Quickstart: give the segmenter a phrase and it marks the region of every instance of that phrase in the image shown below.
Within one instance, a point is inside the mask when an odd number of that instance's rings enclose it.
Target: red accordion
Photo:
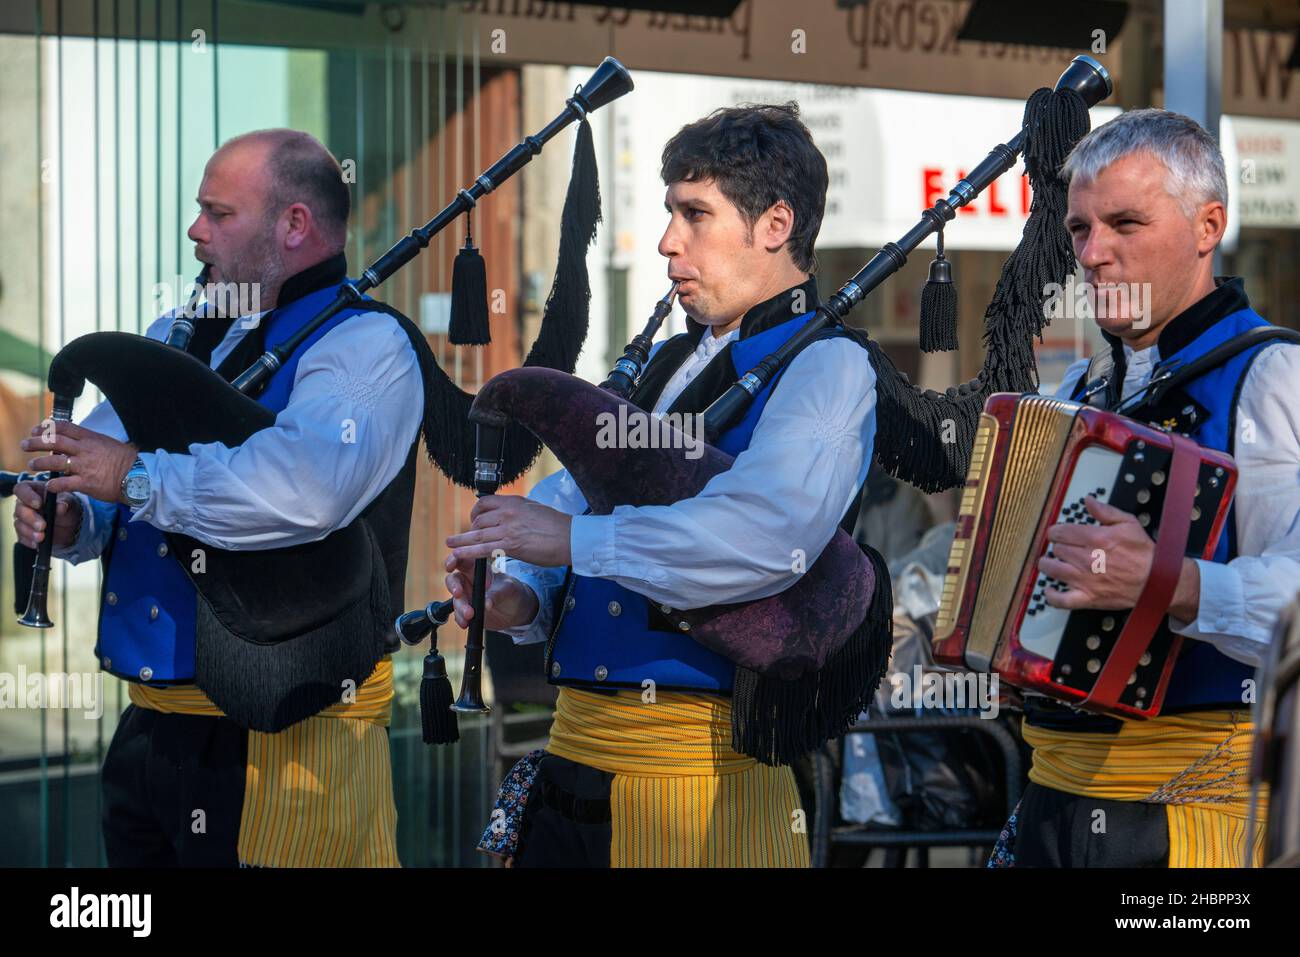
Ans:
[[[1223,528],[1237,477],[1231,456],[1201,447],[1188,438],[1078,403],[1035,395],[996,394],[988,398],[976,437],[947,569],[934,640],[935,661],[999,674],[1008,684],[1095,712],[1130,718],[1158,715],[1182,639],[1167,628],[1166,615],[1185,557],[1211,557]],[[1133,611],[1064,610],[1045,603],[1046,592],[1066,588],[1038,570],[1039,557],[1052,553],[1046,530],[1056,523],[1096,523],[1083,504],[1088,495],[1135,515],[1157,544],[1152,569]]]

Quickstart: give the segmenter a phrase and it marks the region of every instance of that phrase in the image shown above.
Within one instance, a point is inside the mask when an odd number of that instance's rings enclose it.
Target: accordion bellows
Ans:
[[[1116,414],[1048,396],[991,395],[980,420],[952,544],[934,639],[935,661],[998,673],[1007,683],[1099,713],[1144,718],[1158,714],[1182,639],[1169,631],[1164,614],[1184,556],[1211,558],[1222,531],[1237,476],[1232,457]],[[1096,523],[1083,504],[1089,495],[1134,515],[1157,543],[1156,561],[1136,610],[1063,610],[1046,603],[1047,592],[1066,588],[1039,571],[1039,557],[1051,553],[1046,530],[1056,523]],[[1095,556],[1094,573],[1105,574],[1105,554]]]

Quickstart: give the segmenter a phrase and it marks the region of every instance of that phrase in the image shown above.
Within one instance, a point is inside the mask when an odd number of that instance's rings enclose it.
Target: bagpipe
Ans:
[[[559,261],[540,332],[525,362],[572,370],[586,333],[590,292],[584,260],[601,214],[588,114],[633,89],[630,75],[619,62],[608,56],[549,123],[511,149],[423,226],[417,226],[353,279],[344,281],[332,301],[299,330],[229,382],[185,349],[193,332],[197,293],[177,316],[165,342],[121,332],[96,332],[70,342],[52,359],[48,376],[56,421],[70,421],[74,402],[91,382],[111,404],[134,446],[184,454],[192,444],[217,442],[234,447],[275,422],[275,415],[256,400],[273,375],[318,330],[341,311],[370,304],[366,295],[418,255],[432,239],[533,159],[554,136],[574,122],[579,123],[573,173],[563,212]],[[184,535],[167,533],[171,551],[198,592],[195,682],[224,713],[245,727],[274,733],[337,702],[345,680],[358,684],[371,674],[391,639],[392,597],[374,531],[365,514],[319,541],[290,547],[235,552],[205,546]],[[403,326],[419,361],[425,389],[422,434],[430,459],[456,483],[472,485],[473,435],[466,422],[471,397],[456,387],[439,367],[422,332],[406,318],[387,310]],[[28,612],[21,621],[36,628],[52,625],[45,608],[57,497],[48,495],[43,507],[47,533],[36,552]],[[538,441],[519,428],[503,432],[499,476],[509,481],[526,471],[541,449]],[[203,546],[207,566],[201,574],[192,571],[187,556]]]
[[[1022,128],[937,201],[899,241],[888,244],[822,305],[787,343],[746,373],[704,412],[705,435],[714,440],[743,417],[757,395],[808,345],[833,328],[853,337],[867,350],[877,375],[876,460],[891,473],[929,491],[950,488],[964,481],[980,412],[989,393],[1036,388],[1032,341],[1045,323],[1041,300],[1044,284],[1061,281],[1073,271],[1073,256],[1064,225],[1064,187],[1057,177],[1068,151],[1088,130],[1088,110],[1111,93],[1110,77],[1095,59],[1076,56],[1052,90],[1044,88],[1029,98]],[[786,763],[847,729],[864,707],[882,676],[889,653],[890,587],[884,562],[840,529],[795,584],[779,594],[757,601],[695,609],[660,608],[674,627],[737,664],[733,696],[733,747],[768,764]],[[876,342],[843,324],[850,311],[906,261],[906,256],[1015,163],[1023,152],[1035,199],[1022,241],[1005,266],[985,319],[987,355],[979,377],[943,393],[921,392],[899,373]],[[629,399],[657,326],[654,316],[600,388],[555,369],[517,369],[498,374],[481,388],[469,412],[490,456],[494,433],[519,423],[539,438],[569,471],[594,514],[608,514],[618,505],[668,505],[698,494],[711,478],[730,467],[732,458],[708,444],[697,460],[684,457],[691,444],[670,435],[655,448],[610,449],[597,446],[598,421],[637,408]],[[451,606],[445,602],[403,615],[398,630],[418,642],[445,621]],[[922,300],[942,314],[927,313],[923,325],[932,330],[954,320],[950,298],[927,293]],[[478,564],[473,594],[474,622],[482,629],[484,562]],[[451,740],[440,713],[426,723],[426,740]],[[927,334],[928,347],[953,347],[953,335]],[[952,283],[942,253],[930,280]],[[944,435],[946,422],[955,424],[955,442]],[[475,682],[481,652],[473,646]]]
[[[1183,638],[1170,632],[1165,619],[1185,557],[1211,559],[1225,524],[1238,473],[1231,456],[1200,447],[1192,440],[1112,412],[1045,396],[999,394],[989,398],[980,424],[952,544],[933,643],[935,662],[997,673],[1010,684],[1097,713],[1142,719],[1159,713]],[[1047,603],[1046,595],[1066,587],[1038,569],[1039,557],[1052,554],[1047,528],[1058,523],[1096,524],[1084,503],[1089,496],[1132,514],[1156,543],[1152,568],[1134,610],[1066,610]],[[1105,552],[1094,556],[1094,573],[1104,573]]]

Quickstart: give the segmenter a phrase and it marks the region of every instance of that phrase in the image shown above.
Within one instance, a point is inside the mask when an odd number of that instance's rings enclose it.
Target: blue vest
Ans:
[[[652,680],[658,689],[730,693],[736,665],[673,628],[673,622],[658,612],[646,598],[609,580],[571,574],[560,598],[555,629],[548,648],[547,671],[551,684],[596,688],[640,688],[646,679]],[[730,355],[737,379],[787,340],[809,320],[809,313],[732,343]],[[755,398],[744,417],[718,439],[714,446],[734,457],[747,448],[764,407],[781,376],[780,372]]]
[[[1172,674],[1163,709],[1169,712],[1217,705],[1242,707],[1243,682],[1254,677],[1254,667],[1231,659],[1205,641],[1185,640]],[[1258,353],[1272,343],[1266,342],[1241,352],[1219,367],[1183,387],[1183,391],[1209,412],[1190,435],[1202,446],[1232,454],[1237,426],[1237,402],[1241,383]],[[1185,347],[1161,361],[1190,362],[1220,345],[1253,328],[1270,324],[1248,307],[1231,314],[1216,323]],[[1213,557],[1214,562],[1225,563],[1237,557],[1234,505],[1230,510]],[[1214,628],[1213,609],[1208,614],[1210,626]]]
[[[170,556],[171,545],[161,531],[144,521],[130,522],[131,508],[118,504],[103,592],[96,654],[104,670],[124,679],[164,685],[191,682],[194,678],[197,593],[177,559],[190,563],[192,556]],[[285,341],[334,299],[340,285],[334,283],[271,312],[264,339],[267,350]],[[301,355],[337,324],[368,309],[355,307],[342,310],[314,332],[279,368],[256,401],[276,414],[287,406]]]

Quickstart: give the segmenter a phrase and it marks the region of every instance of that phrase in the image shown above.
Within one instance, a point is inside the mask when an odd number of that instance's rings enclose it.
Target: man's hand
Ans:
[[[478,499],[471,513],[471,530],[449,537],[447,543],[456,562],[482,558],[492,558],[496,552],[538,566],[562,567],[571,564],[570,541],[571,516],[523,497],[491,495]]]
[[[79,491],[103,502],[122,502],[121,484],[139,452],[136,447],[68,422],[52,422],[34,427],[29,438],[23,440],[21,446],[24,451],[40,453],[28,463],[28,468],[35,471],[50,471],[71,473],[48,482],[50,492],[57,493]]]
[[[23,481],[17,484],[13,490],[16,501],[14,516],[14,528],[19,543],[34,549],[45,538],[45,524],[41,512],[46,492],[46,482]],[[56,510],[53,545],[63,547],[73,544],[82,518],[82,508],[79,500],[70,493],[59,494]]]
[[[494,573],[489,560],[485,606],[485,628],[489,630],[501,630],[527,625],[536,617],[539,607],[537,597],[529,587],[507,575]],[[473,616],[472,600],[472,587],[475,563],[473,559],[458,561],[450,554],[444,563],[448,571],[445,581],[452,598],[456,621],[463,629]]]
[[[1156,545],[1133,515],[1090,496],[1085,501],[1085,508],[1101,525],[1059,524],[1049,527],[1047,538],[1052,544],[1055,558],[1044,556],[1039,561],[1039,568],[1045,574],[1067,585],[1068,591],[1045,590],[1044,600],[1050,605],[1066,609],[1130,610],[1136,606],[1152,567]],[[1168,612],[1175,618],[1189,622],[1197,617],[1199,602],[1199,567],[1191,559],[1184,559],[1179,581]]]

